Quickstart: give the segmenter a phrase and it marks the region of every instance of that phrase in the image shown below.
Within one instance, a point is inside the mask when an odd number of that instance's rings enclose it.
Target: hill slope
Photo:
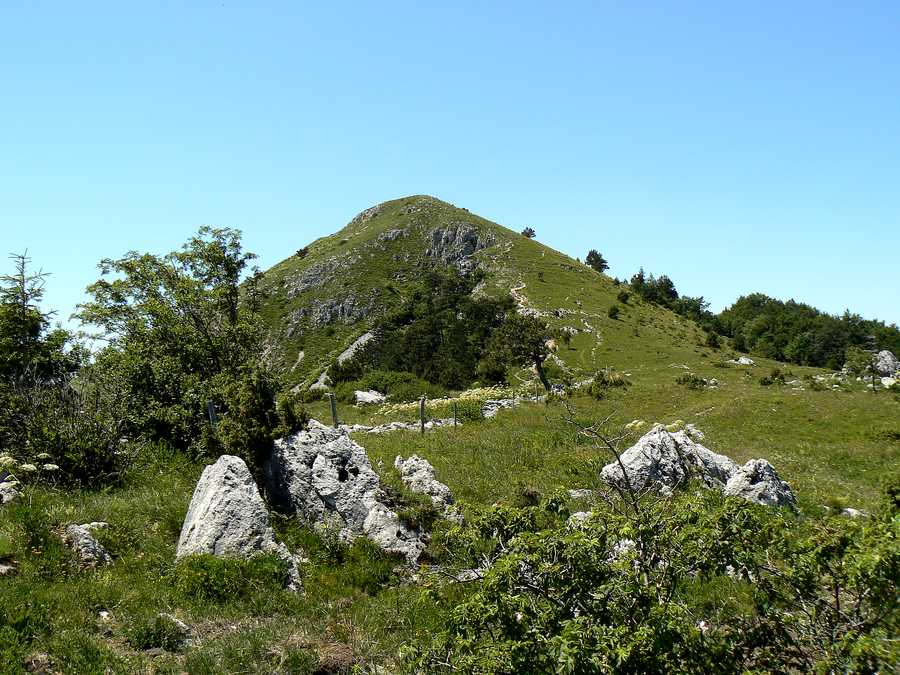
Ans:
[[[639,364],[626,356],[641,353],[639,362],[683,360],[687,354],[699,353],[702,333],[692,322],[633,296],[615,321],[606,315],[620,290],[612,279],[563,254],[500,225],[430,196],[412,196],[380,204],[358,214],[339,232],[311,243],[305,255],[297,254],[275,265],[265,275],[263,286],[269,295],[263,312],[269,327],[275,357],[293,382],[309,383],[383,313],[396,306],[424,269],[452,265],[464,270],[479,268],[487,274],[477,292],[494,296],[512,294],[522,311],[537,312],[555,328],[563,328],[573,336],[570,345],[557,355],[573,372],[590,373],[614,359],[623,367]]]

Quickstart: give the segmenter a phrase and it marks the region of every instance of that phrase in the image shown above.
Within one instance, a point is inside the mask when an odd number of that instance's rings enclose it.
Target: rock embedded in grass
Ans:
[[[411,564],[417,561],[425,547],[421,533],[404,525],[395,512],[388,507],[386,496],[381,489],[378,475],[374,471],[364,448],[352,440],[344,429],[328,427],[312,419],[307,428],[289,437],[276,440],[273,452],[265,467],[268,491],[277,507],[295,515],[300,521],[311,525],[336,528],[343,540],[349,542],[360,536],[367,536],[385,551],[402,555]]]
[[[81,563],[90,567],[99,567],[109,565],[113,560],[106,550],[96,539],[93,535],[95,531],[108,527],[107,523],[99,522],[92,522],[80,525],[73,524],[66,527],[64,539]]]
[[[183,524],[176,552],[176,559],[189,555],[208,554],[219,556],[249,557],[263,553],[274,553],[289,563],[289,571],[292,590],[299,590],[300,578],[295,561],[284,545],[277,543],[269,521],[269,516],[256,484],[245,462],[240,457],[223,455],[214,463],[205,468],[195,489]]]
[[[796,500],[788,484],[782,481],[770,463],[763,459],[750,460],[743,466],[739,466],[728,457],[714,452],[697,442],[698,430],[692,429],[692,435],[685,430],[671,430],[657,423],[651,430],[620,455],[621,466],[617,460],[608,464],[601,470],[601,477],[608,483],[624,491],[632,490],[637,493],[653,488],[664,494],[671,494],[676,489],[683,486],[692,478],[696,478],[707,487],[757,503],[766,505],[793,506]]]
[[[437,480],[434,467],[425,459],[414,454],[405,460],[399,454],[395,459],[394,465],[398,470],[404,483],[411,491],[429,496],[436,507],[445,510],[453,504],[454,500],[450,488],[445,484]]]

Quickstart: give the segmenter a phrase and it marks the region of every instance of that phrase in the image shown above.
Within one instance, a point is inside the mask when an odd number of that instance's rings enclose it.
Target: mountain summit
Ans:
[[[310,384],[385,313],[396,306],[426,270],[454,266],[464,273],[481,270],[485,277],[474,292],[492,296],[512,294],[520,312],[536,315],[570,336],[570,343],[553,358],[563,369],[591,373],[606,363],[612,351],[619,352],[617,363],[627,362],[622,353],[653,353],[641,362],[669,358],[672,350],[696,351],[701,333],[693,323],[655,305],[626,297],[625,287],[574,259],[517,232],[434,197],[418,195],[380,203],[357,214],[341,231],[317,240],[265,272],[263,285],[268,297],[262,312],[268,324],[273,358],[287,371],[292,382]],[[619,316],[610,319],[609,308],[618,304]]]

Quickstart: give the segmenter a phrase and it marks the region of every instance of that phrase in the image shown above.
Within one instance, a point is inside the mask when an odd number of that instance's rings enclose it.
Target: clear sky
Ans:
[[[310,241],[341,228],[355,213],[377,202],[412,194],[429,193],[518,230],[532,225],[541,241],[577,257],[596,247],[609,259],[613,276],[628,277],[639,268],[671,276],[682,293],[707,296],[716,311],[751,290],[805,301],[836,314],[847,306],[863,315],[900,323],[900,2],[452,2],[52,2],[5,0],[0,10],[0,252],[28,249],[36,264],[51,272],[46,303],[66,318],[96,275],[97,260],[133,249],[165,252],[179,246],[201,224],[238,227],[266,268]]]

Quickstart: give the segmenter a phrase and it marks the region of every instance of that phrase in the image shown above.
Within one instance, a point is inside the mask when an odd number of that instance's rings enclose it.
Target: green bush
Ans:
[[[424,395],[430,398],[441,398],[447,395],[447,390],[442,386],[428,382],[409,372],[375,370],[367,373],[358,379],[340,383],[336,388],[335,392],[338,399],[349,404],[354,402],[354,392],[358,390],[365,391],[374,390],[386,395],[393,402],[407,402],[416,401]]]
[[[696,390],[703,389],[707,384],[705,379],[693,373],[684,373],[675,379],[676,384],[688,387],[687,388]]]
[[[405,650],[406,665],[416,672],[721,673],[766,672],[890,672],[900,656],[895,637],[900,625],[900,549],[895,492],[878,516],[870,520],[794,520],[785,513],[707,491],[668,498],[596,505],[596,511],[581,527],[559,526],[564,512],[554,515],[550,504],[520,509],[498,506],[478,513],[443,539],[449,555],[459,567],[490,560],[481,583],[445,613],[445,625]]]
[[[779,367],[775,367],[770,370],[770,372],[759,379],[760,386],[770,386],[774,384],[785,384],[787,376],[791,376],[791,372],[783,372]]]
[[[609,318],[615,320],[619,316],[620,310],[619,305],[611,305],[607,313]]]
[[[630,298],[630,293],[626,290],[620,290],[617,295],[617,300],[623,304],[627,304]]]
[[[606,397],[610,389],[619,388],[623,388],[631,386],[631,382],[627,380],[624,376],[613,369],[609,367],[596,372],[589,389],[590,395],[597,399],[601,400]]]
[[[247,559],[220,557],[204,554],[185,557],[176,564],[172,573],[172,584],[177,592],[189,598],[203,602],[218,604],[234,599],[245,599],[254,594],[266,591],[274,592],[286,588],[290,581],[289,574],[289,563],[273,554],[260,554]]]
[[[707,333],[705,341],[705,346],[714,349],[720,349],[720,339],[718,333],[711,331]]]

